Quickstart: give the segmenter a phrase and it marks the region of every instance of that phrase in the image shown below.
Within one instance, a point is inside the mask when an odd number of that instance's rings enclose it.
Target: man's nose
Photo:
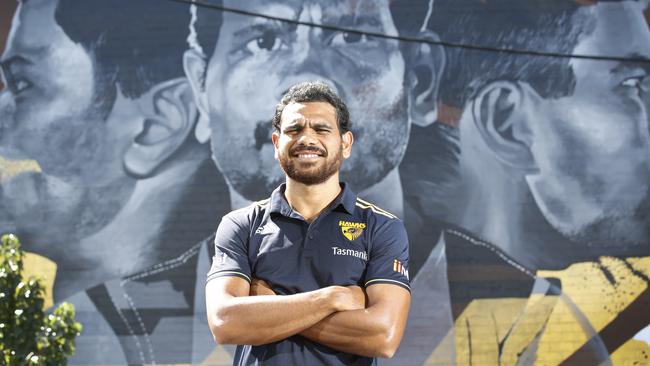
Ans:
[[[308,127],[305,127],[300,133],[298,137],[297,144],[302,145],[309,146],[317,144],[316,131]]]
[[[304,28],[305,34],[299,34],[295,42],[292,53],[285,66],[284,72],[285,76],[282,81],[281,86],[278,91],[282,94],[277,96],[278,101],[286,91],[292,86],[301,82],[318,80],[330,85],[337,94],[342,97],[342,89],[335,79],[339,75],[334,75],[323,66],[323,52],[326,46],[322,41],[319,36],[309,32],[309,28],[304,26],[298,26],[299,29]]]

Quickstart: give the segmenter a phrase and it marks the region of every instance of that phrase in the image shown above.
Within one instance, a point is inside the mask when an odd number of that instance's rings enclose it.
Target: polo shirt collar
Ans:
[[[286,187],[286,183],[283,183],[272,192],[270,199],[270,213],[278,213],[284,216],[290,217],[293,211],[284,196],[284,194]],[[347,183],[341,182],[342,193],[338,196],[330,207],[330,210],[334,209],[340,206],[344,208],[347,213],[353,214],[356,204],[356,194],[349,188]]]
[[[336,200],[340,200],[339,205],[340,203],[349,214],[353,214],[355,209],[357,196],[348,186],[348,184],[344,182],[341,182],[342,194]]]

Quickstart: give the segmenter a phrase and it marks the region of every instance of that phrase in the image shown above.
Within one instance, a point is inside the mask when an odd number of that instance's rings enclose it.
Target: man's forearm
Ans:
[[[407,320],[410,301],[410,294],[405,290],[392,285],[376,284],[367,289],[368,301],[368,307],[360,310],[337,312],[327,317],[299,334],[315,342],[343,352],[372,357],[392,357],[400,343]]]
[[[256,345],[269,343],[289,337],[315,324],[337,310],[326,289],[286,296],[255,296],[233,297],[223,301],[221,306],[217,308],[215,314],[210,314],[213,318],[212,329],[216,342],[224,344],[249,344]]]
[[[370,357],[391,357],[395,351],[401,339],[401,334],[395,334],[396,325],[392,324],[390,319],[382,319],[381,312],[369,308],[367,309],[339,312],[332,314],[299,334],[306,338],[339,351]]]
[[[365,305],[365,296],[363,290],[356,286],[347,287],[333,286],[309,292],[285,296],[274,296],[272,291],[266,286],[261,288],[260,281],[255,280],[250,288],[252,296],[227,292],[219,298],[212,298],[213,306],[208,302],[208,314],[210,327],[217,343],[234,344],[246,344],[257,345],[269,343],[287,338],[300,332],[315,324],[334,312],[350,310],[363,309]]]

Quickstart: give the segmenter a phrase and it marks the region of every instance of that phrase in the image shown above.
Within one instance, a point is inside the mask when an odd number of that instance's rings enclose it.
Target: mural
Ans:
[[[233,347],[214,344],[206,322],[203,283],[211,262],[213,234],[222,214],[268,196],[284,177],[273,156],[271,116],[282,93],[295,82],[317,79],[330,83],[349,104],[356,144],[341,174],[358,195],[403,218],[409,235],[413,302],[405,337],[395,357],[382,363],[401,365],[517,365],[650,364],[650,151],[649,106],[650,32],[644,15],[645,1],[504,0],[307,0],[195,1],[145,0],[22,0],[2,29],[9,29],[1,59],[3,89],[0,93],[0,232],[16,232],[30,253],[31,271],[48,277],[52,302],[74,302],[84,328],[71,364],[189,364],[224,365],[232,363]]]

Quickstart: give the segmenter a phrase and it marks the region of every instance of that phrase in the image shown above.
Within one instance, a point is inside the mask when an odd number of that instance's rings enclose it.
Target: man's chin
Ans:
[[[586,247],[590,253],[594,253],[600,256],[630,257],[633,256],[647,256],[650,252],[650,225],[644,217],[635,216],[629,213],[625,215],[603,217],[587,225],[574,233],[565,233],[566,236],[582,247]]]

